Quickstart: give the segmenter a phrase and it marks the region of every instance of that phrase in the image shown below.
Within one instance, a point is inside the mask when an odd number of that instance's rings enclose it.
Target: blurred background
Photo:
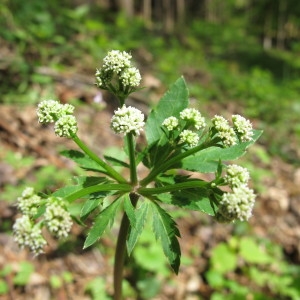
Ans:
[[[32,186],[40,192],[51,192],[69,182],[72,176],[82,172],[57,153],[63,149],[76,147],[72,142],[55,136],[51,127],[39,125],[35,114],[37,102],[46,99],[56,99],[76,106],[75,114],[79,121],[79,135],[99,154],[107,153],[120,155],[118,148],[123,141],[111,132],[108,125],[115,106],[112,96],[95,88],[94,75],[107,51],[115,49],[130,51],[142,75],[144,89],[131,95],[129,102],[147,113],[174,81],[181,75],[185,77],[190,93],[191,103],[207,117],[222,114],[229,116],[234,113],[240,113],[251,120],[255,128],[264,130],[264,134],[239,163],[250,169],[253,187],[258,195],[253,217],[246,223],[223,225],[216,224],[210,217],[185,211],[171,211],[181,231],[182,263],[178,277],[172,274],[160,248],[148,227],[127,266],[124,285],[125,299],[174,299],[179,300],[214,299],[300,299],[300,122],[300,2],[296,0],[144,0],[140,1],[128,0],[59,0],[2,0],[0,6],[0,299],[112,299],[112,273],[115,238],[118,228],[118,219],[112,230],[92,249],[82,250],[85,228],[74,226],[70,238],[62,243],[50,240],[45,254],[35,259],[25,250],[20,250],[13,241],[11,227],[17,215],[16,200],[26,186]]]

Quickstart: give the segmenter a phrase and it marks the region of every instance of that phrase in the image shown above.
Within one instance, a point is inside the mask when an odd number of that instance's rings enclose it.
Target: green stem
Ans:
[[[134,134],[130,133],[126,135],[128,150],[129,154],[130,168],[130,178],[132,186],[137,184],[137,173],[136,166],[135,151],[135,147],[134,142],[133,135]]]
[[[153,169],[144,179],[140,181],[140,186],[145,186],[151,182],[157,175],[167,170],[173,165],[179,161],[183,159],[208,147],[208,145],[204,143],[196,147],[190,149],[171,158],[164,163],[163,163],[158,167]]]
[[[92,150],[88,148],[84,142],[80,140],[80,139],[76,134],[73,138],[74,142],[93,160],[99,164],[100,166],[106,170],[108,174],[106,174],[120,183],[127,183],[127,182],[124,177],[119,174],[116,170],[109,165],[107,164],[95,154]]]
[[[130,222],[125,212],[124,214],[121,223],[117,242],[115,255],[114,272],[114,300],[122,300],[122,290],[123,272],[126,253],[126,241],[130,226]],[[134,193],[130,193],[130,198],[133,206],[135,207],[139,198],[139,196],[138,195]]]
[[[165,193],[175,191],[186,189],[195,188],[199,188],[208,186],[210,183],[205,181],[195,180],[191,180],[189,181],[180,183],[176,183],[171,185],[161,187],[153,188],[148,188],[142,187],[137,190],[138,193],[144,196],[148,196],[149,195]]]

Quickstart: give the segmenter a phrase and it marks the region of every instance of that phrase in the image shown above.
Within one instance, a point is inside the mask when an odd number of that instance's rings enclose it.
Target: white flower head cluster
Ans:
[[[225,178],[224,176],[225,181],[231,188],[236,187],[247,184],[250,178],[250,175],[248,170],[238,165],[229,165],[227,168]]]
[[[227,121],[224,117],[217,115],[215,115],[213,119],[212,117],[213,128],[217,131],[217,135],[222,141],[225,147],[229,147],[235,145],[237,141],[237,138],[234,129],[229,125],[228,120]]]
[[[47,243],[43,236],[40,228],[38,224],[34,224],[30,219],[31,218],[27,215],[23,215],[23,216],[17,219],[13,225],[14,239],[18,244],[21,248],[27,247],[36,255],[43,253],[43,248]]]
[[[245,221],[249,219],[252,215],[252,211],[255,201],[255,195],[252,189],[251,189],[245,185],[241,185],[233,188],[231,193],[224,193],[219,204],[218,214],[221,214],[226,220],[231,221],[237,219],[241,221]]]
[[[199,138],[198,134],[190,130],[184,130],[180,133],[179,137],[180,137],[179,143],[186,143],[189,147],[193,147],[197,146],[199,142]]]
[[[125,70],[120,74],[120,78],[124,86],[135,87],[139,85],[141,80],[141,76],[139,71],[138,69],[134,67],[130,67],[130,68],[123,69]]]
[[[201,113],[197,110],[193,108],[187,108],[180,112],[180,117],[182,120],[186,120],[188,122],[192,123],[193,126],[198,130],[204,128],[206,125],[205,118],[201,116]]]
[[[39,207],[41,202],[41,198],[37,195],[34,193],[34,189],[31,187],[27,187],[22,193],[21,197],[18,197],[17,201],[17,205],[21,212],[25,215],[32,216],[36,215],[38,211],[38,207]]]
[[[95,78],[96,76],[96,84],[99,88],[108,89],[111,84],[114,76],[117,76],[117,81],[121,80],[120,81],[125,88],[133,88],[139,85],[141,80],[141,76],[139,70],[131,65],[131,60],[132,56],[128,53],[124,51],[114,50],[108,52],[108,54],[104,57],[103,61],[103,65],[101,69],[96,69]],[[119,89],[118,85],[116,85],[115,89]]]
[[[177,128],[179,124],[179,122],[177,118],[173,116],[167,118],[163,121],[162,125],[166,127],[169,130],[167,131],[171,131]]]
[[[115,132],[116,133],[120,133],[125,135],[129,133],[132,133],[138,135],[140,134],[140,131],[142,131],[145,124],[144,121],[144,117],[143,113],[139,110],[135,108],[130,106],[126,107],[124,104],[122,107],[117,109],[111,120],[111,127]]]
[[[232,115],[232,120],[234,128],[235,131],[237,135],[242,142],[251,141],[253,136],[253,130],[251,122],[243,117],[239,115]]]
[[[125,68],[127,68],[131,66],[131,61],[132,55],[124,51],[114,50],[108,52],[108,54],[104,57],[103,62],[103,70],[107,71],[111,71],[118,74]]]
[[[51,197],[50,197],[46,206],[46,210],[44,215],[44,219],[47,227],[50,232],[51,233],[58,238],[60,238],[67,237],[71,229],[72,225],[72,220],[69,212],[65,209],[64,204],[61,198]]]
[[[40,123],[49,123],[56,122],[54,127],[56,135],[61,137],[65,137],[70,138],[76,134],[78,130],[77,124],[77,120],[73,114],[75,107],[70,104],[62,104],[55,100],[45,100],[38,104],[37,115]]]
[[[57,120],[54,127],[55,134],[61,137],[71,138],[76,134],[78,130],[77,121],[74,115],[64,115]]]

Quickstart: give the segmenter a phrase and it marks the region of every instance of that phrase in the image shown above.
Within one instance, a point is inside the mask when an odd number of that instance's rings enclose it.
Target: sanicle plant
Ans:
[[[15,239],[21,247],[28,247],[36,254],[40,254],[47,243],[41,232],[44,227],[57,238],[64,238],[68,236],[74,219],[83,224],[88,217],[94,218],[92,227],[88,229],[88,233],[83,247],[87,248],[97,242],[107,228],[111,226],[118,211],[123,212],[116,248],[114,270],[114,300],[122,299],[123,266],[126,257],[132,253],[147,220],[151,221],[156,239],[160,241],[164,252],[174,272],[178,274],[181,253],[178,238],[180,234],[175,222],[166,209],[171,205],[185,209],[196,210],[210,215],[219,222],[245,221],[251,217],[255,194],[248,184],[250,178],[248,170],[238,165],[225,163],[237,159],[245,153],[247,148],[259,138],[261,131],[253,130],[250,121],[239,115],[233,115],[230,121],[219,115],[214,115],[210,121],[205,119],[198,110],[189,107],[188,90],[183,78],[179,78],[163,96],[157,106],[149,114],[146,121],[142,112],[136,108],[126,105],[126,100],[131,93],[137,90],[141,80],[139,70],[132,66],[131,54],[113,49],[105,57],[101,68],[96,70],[96,85],[114,94],[119,100],[119,108],[114,112],[110,126],[116,134],[124,135],[124,150],[128,157],[126,162],[114,157],[100,157],[87,146],[77,135],[78,128],[73,106],[69,104],[62,104],[54,100],[45,100],[38,105],[37,114],[40,123],[46,124],[53,122],[56,135],[72,139],[82,151],[72,150],[62,151],[63,155],[73,160],[83,169],[94,172],[94,176],[80,176],[76,178],[74,185],[64,187],[47,196],[36,193],[31,187],[27,187],[18,199],[17,204],[22,216],[17,219],[13,227]],[[83,202],[80,216],[72,216],[68,210],[69,203],[79,199]],[[150,171],[144,177],[140,178],[136,168],[141,163]],[[215,175],[212,181],[200,179],[199,173],[211,173]],[[145,135],[146,145],[141,145],[137,138],[142,131]],[[129,171],[120,173],[115,166],[122,166]]]

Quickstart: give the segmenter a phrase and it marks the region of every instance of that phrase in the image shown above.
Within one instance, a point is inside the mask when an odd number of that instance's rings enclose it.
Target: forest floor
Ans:
[[[112,265],[111,258],[107,253],[103,254],[96,248],[83,251],[78,247],[61,255],[57,250],[58,246],[55,241],[50,241],[50,245],[45,254],[34,259],[26,250],[20,250],[14,242],[11,235],[1,228],[5,221],[17,218],[17,213],[14,201],[8,202],[1,199],[1,191],[7,184],[16,186],[25,178],[34,178],[36,170],[50,164],[55,165],[58,169],[74,167],[67,160],[60,157],[57,153],[57,148],[68,147],[76,149],[75,145],[69,140],[64,140],[55,136],[51,127],[43,127],[36,121],[36,108],[32,106],[19,107],[7,105],[0,105],[0,138],[1,142],[0,169],[0,270],[8,263],[15,268],[14,272],[18,271],[20,262],[29,261],[35,266],[34,271],[26,287],[15,287],[11,274],[5,278],[9,286],[9,292],[0,299],[27,300],[53,299],[64,300],[68,299],[77,300],[91,299],[86,293],[85,288],[89,281],[98,276],[102,277],[106,283],[107,291],[112,292]],[[300,170],[277,157],[273,157],[271,163],[266,165],[259,161],[253,163],[259,168],[267,169],[271,175],[263,178],[261,184],[264,188],[258,197],[250,223],[251,233],[260,237],[265,237],[282,246],[286,255],[291,263],[300,264]],[[211,249],[221,241],[226,241],[233,230],[233,225],[216,224],[210,217],[204,216],[200,213],[193,212],[187,217],[178,218],[177,222],[182,236],[180,240],[183,256],[190,257],[193,248],[198,247],[200,255],[193,257],[193,263],[187,266],[183,265],[178,276],[172,275],[173,285],[165,284],[155,299],[164,300],[170,299],[181,300],[199,299],[199,295],[208,300],[212,291],[203,276],[208,267],[208,260]],[[88,105],[80,105],[76,111],[79,122],[79,134],[87,144],[92,145],[93,149],[99,153],[108,147],[122,144],[122,139],[112,133],[108,125],[114,108],[109,104],[104,110],[96,110],[89,94],[86,101]],[[22,156],[30,155],[35,157],[35,164],[29,168],[16,171],[2,160],[6,151],[12,151]],[[55,289],[51,286],[49,279],[51,274],[60,274],[65,271],[69,271],[73,277],[72,282],[63,285]],[[82,229],[76,225],[72,231],[72,239],[77,239],[83,244]],[[101,241],[102,245],[109,247],[113,250],[115,240],[105,236]],[[142,100],[131,100],[146,109]],[[215,106],[210,110],[217,110]],[[63,100],[68,101],[68,96]]]

